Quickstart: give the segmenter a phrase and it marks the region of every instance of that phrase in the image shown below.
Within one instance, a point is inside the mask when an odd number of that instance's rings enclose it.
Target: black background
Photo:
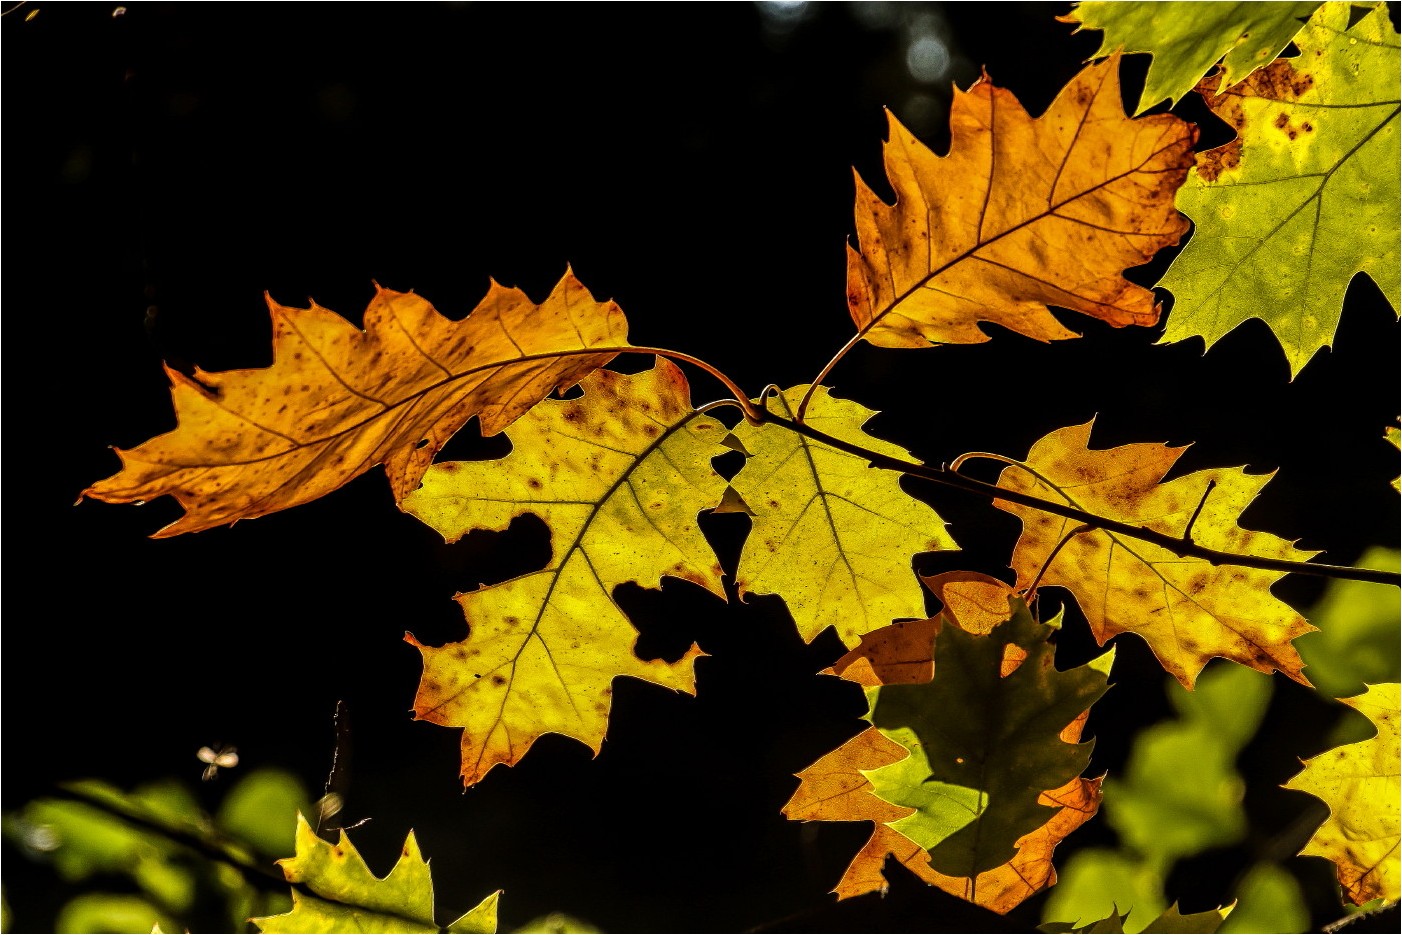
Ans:
[[[981,67],[1039,114],[1100,41],[1055,20],[1067,3],[821,4],[786,11],[749,4],[134,4],[117,17],[111,3],[26,4],[3,18],[6,495],[3,808],[11,810],[62,779],[95,774],[125,785],[170,775],[186,776],[213,805],[219,784],[199,784],[195,748],[218,740],[238,744],[244,766],[287,766],[318,791],[332,762],[334,706],[342,700],[351,730],[346,822],[370,817],[354,840],[381,873],[412,826],[433,863],[443,919],[501,887],[503,931],[551,909],[575,913],[608,931],[865,930],[1031,930],[1042,896],[1002,920],[925,887],[892,865],[893,892],[836,905],[828,893],[871,826],[789,823],[779,814],[800,770],[859,729],[860,692],[818,672],[842,651],[831,631],[805,647],[777,599],[725,604],[687,584],[619,593],[641,630],[640,654],[672,656],[699,640],[698,698],[622,679],[602,755],[555,736],[464,793],[457,778],[457,733],[409,718],[421,663],[402,633],[441,643],[465,632],[453,595],[542,565],[545,527],[532,520],[449,547],[396,507],[378,469],[307,507],[173,540],[146,538],[179,513],[168,499],[140,508],[74,501],[85,486],[119,468],[108,446],[129,447],[174,426],[161,364],[217,370],[270,362],[264,290],[287,305],[315,300],[356,320],[378,283],[422,293],[451,318],[468,313],[493,277],[542,298],[569,264],[595,295],[623,305],[634,343],[675,347],[718,365],[748,390],[807,382],[852,332],[844,305],[844,244],[851,231],[852,167],[879,189],[886,106],[941,151],[951,80],[966,88]],[[1200,340],[1155,347],[1158,329],[1119,331],[1061,312],[1083,340],[1044,346],[992,326],[990,344],[914,351],[857,347],[827,382],[881,414],[868,427],[936,464],[973,449],[1019,456],[1043,433],[1097,416],[1094,445],[1193,442],[1181,469],[1233,465],[1279,473],[1243,520],[1348,564],[1371,544],[1397,545],[1396,454],[1380,437],[1398,411],[1398,322],[1376,287],[1365,278],[1352,283],[1337,341],[1293,380],[1268,328],[1251,321],[1204,355]],[[1334,711],[1280,677],[1269,723],[1242,758],[1253,830],[1247,843],[1180,865],[1168,894],[1193,911],[1228,900],[1235,877],[1276,833],[1310,808],[1308,797],[1274,788],[1322,746]],[[1167,714],[1161,671],[1140,640],[1120,642],[1111,696],[1092,713],[1096,771],[1120,769],[1132,731]],[[906,481],[947,519],[965,552],[917,560],[922,573],[965,567],[1003,575],[1018,523],[975,499]],[[5,885],[19,931],[45,930],[66,891],[5,846]],[[955,55],[945,76],[917,82],[905,64],[908,41],[934,29]],[[1337,915],[1327,862],[1294,858],[1318,923]],[[1077,665],[1096,651],[1073,607],[1057,662]],[[730,515],[705,521],[729,566],[746,520]],[[1058,854],[1114,840],[1102,819],[1075,834]],[[1275,591],[1307,607],[1323,582],[1293,576]],[[1204,124],[1203,147],[1228,134],[1190,99],[1175,111]],[[501,454],[502,446],[457,440],[447,456]],[[1152,285],[1175,250],[1129,275]],[[693,371],[698,402],[724,390]],[[1146,59],[1124,63],[1130,101]]]

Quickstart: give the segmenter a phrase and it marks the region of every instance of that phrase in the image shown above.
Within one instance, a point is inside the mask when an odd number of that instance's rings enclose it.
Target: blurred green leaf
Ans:
[[[1337,698],[1361,694],[1366,684],[1402,681],[1402,615],[1396,588],[1372,583],[1336,579],[1330,581],[1322,596],[1305,617],[1320,630],[1297,637],[1295,644],[1306,663],[1305,675],[1321,693]],[[1366,551],[1355,563],[1362,567],[1393,571],[1402,567],[1402,553],[1389,548],[1375,547]]]
[[[1301,933],[1310,930],[1310,915],[1297,881],[1289,872],[1276,864],[1260,863],[1251,868],[1238,885],[1235,892],[1237,904],[1220,931],[1224,933]]]
[[[1247,821],[1241,805],[1244,786],[1235,769],[1235,758],[1260,724],[1271,694],[1270,676],[1238,665],[1215,663],[1207,668],[1192,693],[1172,680],[1167,681],[1169,696],[1180,715],[1179,719],[1149,727],[1137,736],[1124,778],[1106,778],[1104,806],[1108,821],[1120,834],[1123,842],[1165,873],[1174,860],[1212,847],[1231,844],[1243,838]]]
[[[1162,893],[1162,876],[1156,868],[1127,854],[1112,849],[1092,848],[1077,851],[1060,871],[1057,884],[1051,890],[1042,914],[1048,925],[1067,924],[1073,927],[1053,929],[1043,926],[1042,931],[1114,931],[1139,932],[1168,908]],[[1078,929],[1073,926],[1100,924],[1094,920],[1106,921],[1121,911],[1125,913],[1123,928],[1103,929],[1088,928]]]
[[[56,933],[147,933],[158,927],[163,931],[178,931],[173,922],[148,902],[135,896],[100,893],[79,895],[71,900],[61,909],[55,928]]]
[[[553,912],[533,919],[514,931],[519,935],[589,935],[602,931],[585,920],[560,912]]]
[[[293,853],[297,814],[311,812],[310,798],[301,780],[289,771],[271,768],[263,768],[246,773],[227,793],[217,813],[216,824],[223,832],[246,843],[261,854],[271,857],[289,856]]]

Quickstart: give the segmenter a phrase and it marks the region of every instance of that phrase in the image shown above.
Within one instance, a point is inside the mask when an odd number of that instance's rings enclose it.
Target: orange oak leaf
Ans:
[[[922,581],[941,604],[943,615],[967,632],[984,635],[1009,617],[1008,599],[1015,594],[1010,586],[997,578],[977,572],[955,571],[932,576],[921,576]]]
[[[364,330],[316,303],[305,309],[288,308],[268,298],[273,331],[273,364],[267,368],[184,375],[167,367],[178,427],[129,450],[118,450],[123,470],[86,488],[82,496],[115,503],[140,503],[166,494],[176,497],[186,514],[154,535],[162,537],[203,530],[303,504],[330,492],[382,462],[397,501],[414,491],[437,451],[474,415],[486,436],[499,432],[554,389],[565,390],[627,348],[627,323],[616,303],[596,301],[569,270],[544,302],[536,305],[522,291],[493,283],[475,310],[461,321],[448,320],[417,294],[378,288],[364,315]]]
[[[979,343],[990,339],[977,323],[989,321],[1041,341],[1078,337],[1054,319],[1047,305],[1071,309],[1118,326],[1156,324],[1160,309],[1151,291],[1124,279],[1123,270],[1146,263],[1160,248],[1176,244],[1190,226],[1172,203],[1192,164],[1196,127],[1167,113],[1133,120],[1124,113],[1118,77],[1119,55],[1081,70],[1040,118],[1032,118],[1011,93],[992,84],[986,74],[966,91],[953,90],[948,156],[936,156],[892,117],[883,161],[897,201],[889,206],[858,178],[856,204],[858,248],[848,247],[848,306],[860,338],[883,347],[918,347],[942,343]]]
[[[995,505],[1019,517],[1024,525],[1012,558],[1020,592],[1040,576],[1040,586],[1058,585],[1070,591],[1084,612],[1100,645],[1119,633],[1132,631],[1147,641],[1164,668],[1190,689],[1207,660],[1221,656],[1267,673],[1276,670],[1308,686],[1301,659],[1291,640],[1315,629],[1302,616],[1270,593],[1270,586],[1283,575],[1279,572],[1212,564],[1203,559],[1181,557],[1158,546],[1097,529],[1079,529],[1076,521],[997,499]],[[1192,540],[1207,548],[1298,561],[1314,556],[1271,534],[1242,528],[1236,522],[1271,477],[1227,468],[1201,471],[1160,483],[1186,448],[1154,444],[1132,444],[1106,450],[1089,449],[1091,422],[1054,431],[1035,443],[1024,462],[1003,469],[998,486],[1065,503],[1083,510],[1176,537],[1191,529]]]
[[[985,635],[1009,616],[1008,600],[1014,593],[1006,583],[983,573],[956,571],[920,578],[943,605],[940,614],[930,618],[897,622],[862,635],[859,644],[821,673],[836,675],[869,688],[897,684],[916,684],[930,681],[934,675],[933,645],[942,620],[948,620],[967,632]],[[1008,650],[1017,651],[1017,647],[1009,643]]]

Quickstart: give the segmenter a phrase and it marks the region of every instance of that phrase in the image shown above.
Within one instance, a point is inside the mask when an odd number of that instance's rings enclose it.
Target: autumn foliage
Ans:
[[[1059,616],[1041,617],[1039,594],[1051,587],[1070,593],[1099,645],[1133,633],[1187,689],[1213,658],[1311,684],[1295,641],[1317,627],[1270,591],[1288,570],[1304,570],[1315,554],[1242,519],[1271,477],[1230,465],[1169,477],[1184,449],[1153,440],[1101,450],[1089,422],[1052,430],[1025,452],[970,452],[950,465],[925,465],[866,426],[875,413],[823,383],[858,340],[888,349],[989,342],[988,322],[1042,342],[1078,338],[1051,310],[1069,310],[1122,328],[1156,326],[1171,295],[1164,341],[1215,340],[1251,316],[1267,320],[1295,372],[1333,336],[1344,287],[1356,272],[1374,277],[1397,309],[1397,37],[1381,5],[1356,18],[1347,4],[1255,4],[1274,12],[1260,50],[1229,42],[1245,24],[1135,22],[1154,5],[1083,3],[1071,21],[1105,32],[1105,48],[1035,117],[992,74],[953,94],[948,152],[935,153],[891,115],[883,154],[891,204],[858,178],[846,297],[855,333],[812,383],[744,393],[723,375],[735,397],[696,409],[683,368],[700,363],[682,352],[629,345],[623,310],[594,296],[569,270],[542,302],[495,283],[471,314],[451,322],[419,295],[378,288],[359,328],[324,307],[291,308],[269,298],[274,359],[268,368],[184,374],[168,368],[178,427],[120,454],[121,471],[86,488],[83,496],[121,504],[174,496],[187,512],[158,536],[209,530],[310,502],[382,464],[397,504],[450,542],[533,514],[550,529],[550,558],[539,571],[456,595],[466,623],[463,639],[436,646],[405,636],[424,657],[413,716],[461,732],[463,785],[521,761],[544,733],[560,734],[601,749],[619,675],[694,694],[696,645],[673,661],[639,659],[636,628],[615,598],[620,585],[656,589],[673,577],[732,601],[777,594],[806,642],[831,628],[850,651],[827,672],[866,691],[869,726],[801,772],[783,814],[798,822],[870,822],[872,833],[833,888],[840,899],[883,889],[888,855],[932,886],[1001,913],[1056,882],[1055,847],[1098,814],[1104,777],[1085,774],[1094,742],[1082,729],[1113,674],[1114,649],[1079,667],[1055,664]],[[1371,719],[1378,736],[1312,759],[1291,786],[1319,796],[1335,811],[1305,851],[1333,860],[1349,901],[1398,900],[1397,686],[1379,684],[1346,701]],[[966,490],[1020,521],[1008,582],[979,567],[920,579],[912,558],[960,548],[942,516],[899,483],[902,471]],[[1199,127],[1171,113],[1126,114],[1120,85],[1121,51],[1156,53],[1140,110],[1196,92],[1237,131],[1236,141],[1196,154]],[[495,461],[434,461],[439,449],[474,417],[484,436],[505,433],[513,450]],[[708,511],[746,515],[750,527],[735,568],[724,567],[697,520]],[[433,924],[431,886],[411,836],[398,875],[417,875],[393,913]],[[316,884],[329,847],[302,824],[287,878]],[[316,898],[303,891],[292,914],[258,920],[264,931],[320,931]],[[1156,294],[1125,273],[1187,240]],[[367,879],[336,899],[371,904],[397,882]],[[627,374],[604,369],[619,353],[655,355],[651,368]],[[963,465],[983,458],[1003,464],[995,486],[973,482]],[[1201,54],[1175,82],[1166,69],[1190,45]],[[723,477],[712,461],[737,452],[744,465]],[[1171,26],[1195,41],[1159,47]],[[1292,37],[1300,55],[1276,58]]]

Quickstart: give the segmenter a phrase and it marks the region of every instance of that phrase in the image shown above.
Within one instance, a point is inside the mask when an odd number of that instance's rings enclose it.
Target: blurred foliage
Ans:
[[[2,819],[3,833],[31,860],[49,865],[67,883],[86,889],[62,906],[53,924],[53,932],[133,932],[202,930],[251,931],[246,921],[251,914],[283,911],[290,903],[285,893],[263,891],[250,884],[264,858],[291,855],[295,815],[309,801],[304,787],[294,775],[273,768],[245,773],[225,795],[216,819],[204,812],[192,791],[179,781],[165,780],[143,785],[127,793],[101,781],[87,780],[66,784],[58,796],[38,799]]]
[[[1399,596],[1396,589],[1365,582],[1333,580],[1306,617],[1319,631],[1297,638],[1295,644],[1307,665],[1305,674],[1320,693],[1336,698],[1363,693],[1366,684],[1402,681],[1402,629],[1399,625]],[[1375,547],[1366,551],[1355,563],[1361,567],[1397,571],[1402,565],[1402,554],[1391,548]]]
[[[1192,693],[1170,678],[1164,684],[1178,718],[1150,726],[1137,734],[1123,778],[1107,778],[1102,808],[1110,825],[1119,833],[1122,847],[1086,849],[1071,855],[1042,912],[1047,924],[1087,925],[1092,920],[1110,920],[1123,910],[1123,932],[1151,932],[1170,905],[1164,888],[1174,862],[1212,848],[1239,843],[1248,825],[1242,805],[1244,786],[1234,760],[1258,730],[1272,693],[1271,677],[1240,666],[1216,662],[1208,667]],[[1295,878],[1273,866],[1261,865],[1251,869],[1236,887],[1236,912],[1245,912],[1246,928],[1238,927],[1230,914],[1222,931],[1301,932],[1309,922]],[[1120,931],[1093,924],[1087,931]]]
[[[1246,831],[1242,782],[1234,761],[1259,727],[1271,695],[1271,678],[1243,667],[1213,663],[1192,694],[1170,679],[1165,684],[1178,718],[1150,726],[1137,735],[1123,778],[1107,777],[1103,807],[1107,822],[1119,833],[1121,848],[1085,848],[1070,857],[1044,908],[1042,917],[1050,924],[1109,919],[1124,907],[1125,932],[1141,932],[1169,906],[1164,886],[1175,862],[1208,849],[1239,843]],[[1362,693],[1365,683],[1398,682],[1402,661],[1402,637],[1397,590],[1363,582],[1333,580],[1305,617],[1320,630],[1295,641],[1307,665],[1306,674],[1322,695],[1336,698]],[[1221,932],[1303,932],[1310,926],[1309,912],[1296,878],[1280,865],[1263,862],[1250,867],[1234,887],[1235,905]],[[1355,742],[1374,733],[1367,719],[1340,705],[1341,715],[1330,745]],[[1397,571],[1399,551],[1380,547],[1367,550],[1356,565]]]

